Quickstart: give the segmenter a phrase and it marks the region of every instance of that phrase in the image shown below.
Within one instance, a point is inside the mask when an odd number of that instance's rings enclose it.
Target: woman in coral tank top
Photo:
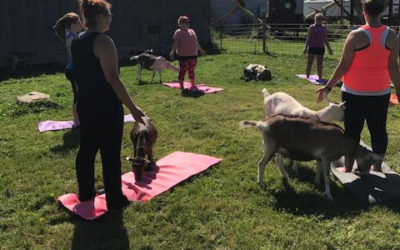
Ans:
[[[399,45],[395,32],[388,27],[381,24],[380,17],[384,7],[383,1],[375,0],[367,0],[363,2],[363,14],[366,24],[348,34],[344,45],[343,54],[340,62],[332,76],[325,87],[317,90],[318,95],[317,100],[319,103],[329,93],[338,81],[342,78],[343,83],[342,88],[342,98],[346,103],[344,127],[345,127],[345,134],[359,143],[365,120],[370,133],[373,152],[381,156],[382,160],[375,163],[370,170],[381,171],[382,161],[387,149],[388,139],[386,128],[386,124],[388,105],[391,91],[390,84],[391,80],[395,87],[397,96],[400,97],[400,76],[398,63]],[[343,172],[351,172],[354,161],[353,157],[345,157],[345,167],[339,170]]]

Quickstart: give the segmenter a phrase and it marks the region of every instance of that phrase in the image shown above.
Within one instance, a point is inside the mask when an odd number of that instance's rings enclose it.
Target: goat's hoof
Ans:
[[[327,198],[327,201],[330,203],[328,204],[335,205],[336,204],[333,198],[331,197],[332,198]]]
[[[265,183],[259,183],[259,185],[261,188],[265,188],[266,187]]]
[[[282,178],[283,182],[286,184],[290,183],[289,182],[289,178],[286,176]]]
[[[320,178],[315,178],[314,180],[314,184],[318,186],[322,183],[321,182]]]
[[[154,165],[155,165],[155,162],[148,162],[145,166],[144,170],[147,171],[151,171],[152,170]]]
[[[331,194],[323,193],[325,194],[323,194],[325,198],[326,198],[329,203],[334,204],[335,204],[334,200]]]

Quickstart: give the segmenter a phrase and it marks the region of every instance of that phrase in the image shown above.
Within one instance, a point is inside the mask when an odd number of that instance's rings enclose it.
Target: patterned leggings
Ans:
[[[179,62],[179,68],[180,66],[179,72],[178,79],[181,84],[184,80],[184,76],[185,78],[186,71],[188,71],[188,75],[190,80],[194,81],[195,77],[195,73],[194,73],[197,62],[197,58],[192,58],[194,59],[180,59]]]

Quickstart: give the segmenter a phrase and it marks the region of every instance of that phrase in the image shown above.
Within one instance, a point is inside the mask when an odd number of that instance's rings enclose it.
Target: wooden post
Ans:
[[[355,2],[354,0],[350,0],[350,24],[353,25],[354,23],[354,2]]]
[[[219,24],[220,38],[220,49],[222,52],[222,26],[223,25]]]
[[[267,50],[266,45],[266,13],[263,13],[263,33],[262,31],[263,37],[263,51],[265,54]]]

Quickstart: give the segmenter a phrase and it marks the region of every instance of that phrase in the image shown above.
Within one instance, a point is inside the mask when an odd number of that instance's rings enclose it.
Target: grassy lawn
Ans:
[[[158,129],[159,137],[154,153],[158,159],[174,151],[195,152],[225,158],[220,164],[143,204],[132,204],[121,215],[107,215],[94,222],[85,222],[72,216],[57,206],[56,198],[64,193],[77,191],[74,163],[79,143],[78,130],[38,133],[37,126],[40,121],[49,119],[58,120],[70,119],[72,94],[69,84],[62,73],[8,79],[0,83],[0,249],[208,249],[212,248],[223,249],[400,249],[400,216],[398,211],[382,206],[365,209],[360,208],[349,193],[337,182],[332,179],[332,193],[336,201],[335,205],[329,204],[322,196],[323,188],[313,185],[315,166],[313,162],[301,164],[298,177],[292,175],[288,187],[284,187],[278,168],[271,162],[266,170],[266,188],[262,189],[256,183],[257,163],[262,153],[260,133],[255,129],[238,129],[239,121],[246,119],[263,119],[263,110],[261,89],[265,87],[271,92],[285,91],[310,108],[321,109],[325,104],[316,104],[314,92],[317,88],[294,76],[305,71],[304,56],[273,56],[241,54],[223,55],[200,57],[197,70],[198,82],[225,88],[223,92],[195,98],[181,96],[179,91],[155,84],[138,85],[135,79],[136,67],[121,67],[121,75],[135,102],[153,118]],[[400,171],[398,162],[400,142],[398,134],[400,126],[399,107],[390,107],[388,119],[389,147],[386,162],[396,170]],[[31,91],[48,92],[59,107],[20,107],[15,104],[16,97]],[[245,82],[241,80],[242,70],[248,63],[266,64],[273,73],[272,82]],[[132,154],[132,147],[128,134],[132,124],[125,124],[122,152],[123,158]],[[326,75],[331,74],[338,60],[327,58],[325,66]],[[102,188],[100,160],[98,156],[96,163],[96,186]],[[340,101],[340,89],[334,89],[331,99]],[[168,72],[164,74],[164,80],[175,80],[174,73]],[[128,162],[123,161],[123,173],[130,171]],[[361,138],[370,143],[368,134],[365,130]],[[149,80],[151,75],[146,71],[142,79]]]

